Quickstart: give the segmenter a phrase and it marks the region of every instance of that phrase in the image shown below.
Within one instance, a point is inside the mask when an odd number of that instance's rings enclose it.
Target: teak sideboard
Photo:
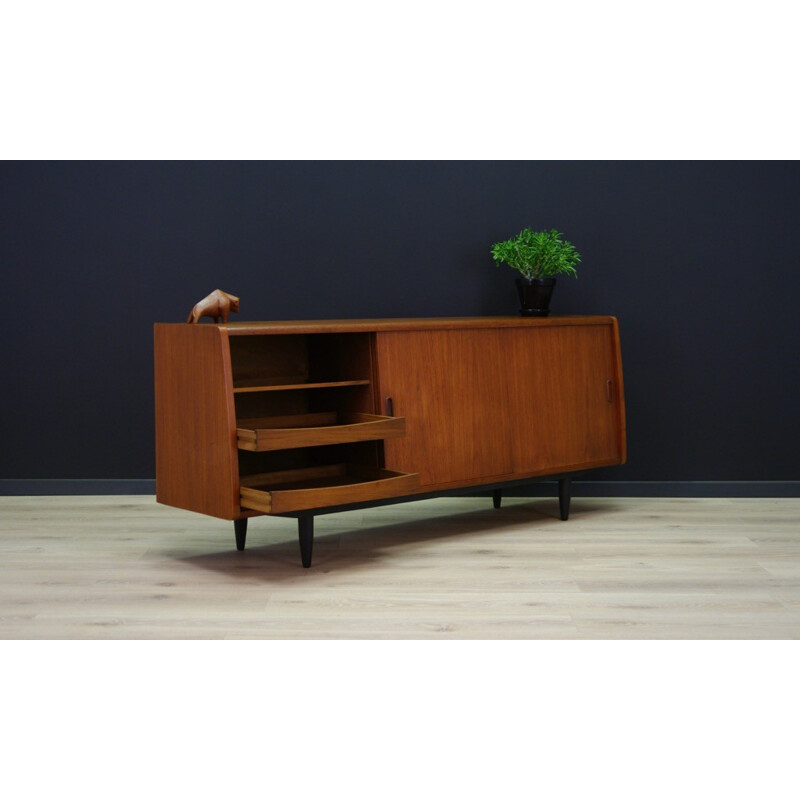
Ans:
[[[265,514],[298,516],[302,566],[311,566],[314,514],[468,487],[493,489],[495,508],[500,506],[502,488],[546,476],[558,477],[561,519],[568,518],[571,472],[624,463],[626,456],[624,395],[617,320],[607,316],[556,316],[544,318],[503,317],[302,321],[207,324],[155,324],[156,484],[158,502],[234,521],[237,548],[244,549],[248,517]]]

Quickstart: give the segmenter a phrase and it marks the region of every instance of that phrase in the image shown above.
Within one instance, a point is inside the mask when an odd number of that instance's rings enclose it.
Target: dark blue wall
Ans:
[[[242,297],[242,320],[402,316],[516,314],[513,271],[492,266],[489,245],[525,227],[561,229],[584,255],[579,280],[559,279],[553,313],[611,313],[620,319],[628,410],[629,464],[594,474],[607,480],[718,481],[796,480],[800,478],[799,371],[800,166],[796,163],[497,162],[7,163],[0,165],[0,256],[4,291],[1,406],[3,442],[2,478],[148,478],[153,477],[152,322],[184,320],[192,304],[218,286]]]

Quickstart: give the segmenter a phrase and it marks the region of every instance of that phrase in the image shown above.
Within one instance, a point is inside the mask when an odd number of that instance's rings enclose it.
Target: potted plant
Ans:
[[[562,239],[563,234],[555,230],[535,232],[526,227],[516,237],[494,244],[491,250],[492,256],[498,267],[500,263],[505,263],[522,274],[523,278],[517,278],[516,283],[521,304],[520,315],[547,316],[549,312],[550,299],[556,282],[555,275],[568,274],[577,277],[575,267],[582,258],[571,243]]]

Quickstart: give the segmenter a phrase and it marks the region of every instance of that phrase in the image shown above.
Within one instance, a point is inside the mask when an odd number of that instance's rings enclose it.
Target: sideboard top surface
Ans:
[[[309,320],[234,322],[212,326],[225,330],[232,336],[245,335],[368,332],[443,329],[539,327],[612,324],[616,318],[609,316],[569,315],[543,317],[502,316],[480,317],[393,318],[375,319]],[[155,323],[161,324],[186,326],[186,323]]]

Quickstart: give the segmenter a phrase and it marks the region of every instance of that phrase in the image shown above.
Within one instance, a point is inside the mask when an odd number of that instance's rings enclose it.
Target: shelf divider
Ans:
[[[288,384],[266,385],[254,385],[250,386],[246,385],[234,386],[233,393],[260,392],[285,391],[324,388],[330,388],[354,386],[363,386],[371,384],[369,380],[351,380],[349,381],[315,382]]]

